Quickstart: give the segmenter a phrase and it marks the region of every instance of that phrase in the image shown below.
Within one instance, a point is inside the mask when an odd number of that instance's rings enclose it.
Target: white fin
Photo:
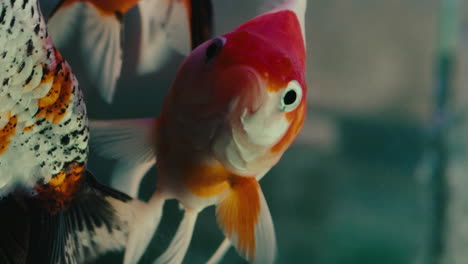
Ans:
[[[171,11],[168,18],[167,17],[166,26],[167,36],[170,44],[175,50],[184,55],[190,54],[191,49],[191,41],[190,20],[190,16],[189,12],[190,8],[188,5],[189,1],[180,1],[174,0],[170,2],[172,3]]]
[[[227,252],[230,248],[231,247],[231,243],[228,238],[225,238],[224,240],[213,255],[212,256],[206,263],[207,264],[218,264],[223,258]]]
[[[114,168],[110,185],[114,188],[125,193],[130,196],[134,198],[138,198],[138,194],[139,188],[141,181],[148,171],[154,166],[156,162],[155,158],[140,163],[136,163],[123,161],[118,162]]]
[[[186,209],[182,220],[175,235],[170,244],[168,248],[154,263],[157,264],[182,263],[188,249],[192,236],[195,224],[198,214],[198,212],[191,210]]]
[[[155,118],[145,118],[143,119],[113,120],[105,121],[90,121],[91,141],[97,152],[101,155],[107,158],[115,159],[133,163],[144,163],[155,159],[153,137],[155,136],[153,132],[157,122]]]
[[[122,64],[121,31],[122,31],[121,23],[116,15],[103,16],[92,4],[86,4],[84,8],[83,35],[81,39],[82,43],[82,54],[84,58],[87,71],[91,81],[99,90],[106,102],[111,103],[112,101],[117,81],[120,75]]]
[[[250,177],[240,177],[236,180],[237,184],[233,185],[224,198],[221,200],[216,209],[218,222],[226,236],[235,247],[238,253],[245,257],[248,261],[256,263],[273,263],[276,256],[276,244],[275,233],[269,209],[257,180]]]
[[[91,139],[92,145],[99,154],[105,157],[119,160],[112,176],[111,186],[133,197],[137,197],[139,186],[142,179],[148,170],[155,164],[156,160],[153,141],[154,136],[153,132],[157,121],[153,118],[146,119],[117,120],[113,121],[90,121]]]
[[[162,215],[162,211],[165,200],[164,196],[160,192],[155,192],[149,202],[137,209],[137,212],[133,223],[129,230],[129,235],[124,257],[124,264],[132,264],[137,263],[145,251],[153,236],[159,224]]]
[[[260,201],[260,215],[256,227],[255,232],[256,244],[255,263],[273,263],[275,259],[277,250],[276,245],[276,237],[272,219],[267,203],[261,189],[259,189]]]
[[[158,70],[167,60],[170,56],[170,50],[173,49],[183,55],[187,55],[191,50],[212,37],[213,29],[213,9],[211,0],[184,1],[180,0],[140,0],[139,7],[141,19],[141,35],[140,55],[138,67],[138,73],[143,74]]]
[[[144,74],[156,71],[167,61],[170,53],[170,49],[164,28],[162,19],[166,16],[164,11],[168,8],[164,6],[168,1],[145,0],[141,0],[138,5],[141,18],[141,35],[138,67],[137,70],[139,74]]]
[[[75,2],[69,5],[63,5],[64,1],[63,0],[54,12],[49,19],[47,23],[48,31],[51,36],[53,41],[56,46],[60,49],[64,47],[66,43],[66,41],[70,39],[72,34],[76,32],[74,29],[78,28],[77,24],[79,19],[82,15],[84,4],[80,2]]]

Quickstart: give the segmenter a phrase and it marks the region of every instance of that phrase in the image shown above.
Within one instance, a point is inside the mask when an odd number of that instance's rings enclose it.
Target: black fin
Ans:
[[[21,201],[12,195],[11,195],[0,201],[0,209],[2,212],[0,219],[0,263],[9,264],[26,263],[27,252],[29,247],[30,223],[30,216],[24,201]]]
[[[192,0],[191,3],[190,26],[191,36],[191,41],[192,49],[194,49],[199,45],[212,37],[213,33],[213,9],[211,0]]]
[[[44,261],[51,260],[51,263],[82,263],[87,262],[109,251],[118,250],[123,248],[126,242],[128,230],[127,226],[130,215],[120,215],[121,212],[130,213],[130,204],[131,198],[123,193],[116,191],[98,182],[91,173],[86,172],[83,185],[76,195],[75,199],[71,203],[68,209],[58,212],[53,216],[46,210],[40,210],[38,217],[41,221],[33,222],[32,228],[30,260],[36,263],[44,263],[36,261],[39,259]],[[37,251],[33,250],[42,246],[33,244],[38,241],[47,241],[49,250],[43,249]]]
[[[24,205],[15,197],[8,198],[0,202],[0,210],[5,213],[0,218],[0,263],[16,264],[31,263],[89,263],[99,256],[107,252],[123,249],[127,240],[128,224],[132,216],[132,199],[128,196],[99,183],[90,172],[86,172],[82,186],[67,209],[52,213],[33,197],[20,197],[25,200]]]

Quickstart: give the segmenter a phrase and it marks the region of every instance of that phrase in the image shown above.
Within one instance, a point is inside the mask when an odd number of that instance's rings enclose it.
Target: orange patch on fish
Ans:
[[[252,177],[231,176],[229,179],[230,191],[222,200],[218,205],[216,213],[218,222],[226,235],[230,238],[234,236],[237,238],[236,245],[237,249],[251,260],[255,259],[255,251],[256,247],[255,240],[255,228],[258,221],[260,210],[260,202],[259,185],[256,179]]]
[[[23,128],[23,132],[28,132],[32,130],[35,125],[35,124],[28,126]]]
[[[7,150],[12,137],[14,136],[16,132],[17,118],[16,116],[11,116],[13,117],[10,117],[9,121],[0,131],[0,155],[6,152]]]
[[[41,201],[44,207],[48,209],[52,213],[62,210],[67,209],[74,198],[75,194],[81,186],[81,180],[84,174],[84,165],[75,163],[71,163],[60,172],[52,177],[48,183],[44,184],[39,184],[35,186],[35,190],[38,192],[37,199]]]
[[[35,116],[39,118],[43,117],[50,122],[55,124],[59,123],[65,114],[69,106],[70,100],[73,90],[73,76],[69,66],[63,60],[59,52],[55,50],[56,59],[61,63],[58,63],[54,70],[50,71],[47,75],[43,77],[43,82],[48,82],[52,78],[53,83],[51,88],[46,96],[38,100],[39,109]]]
[[[283,136],[281,140],[272,147],[270,151],[273,153],[279,152],[283,150],[292,143],[300,131],[303,125],[305,119],[306,109],[306,103],[302,102],[296,110],[288,113],[286,113],[286,119],[290,122],[292,122],[289,128]]]
[[[117,12],[121,14],[125,14],[126,13],[137,4],[139,0],[66,0],[60,8],[64,8],[78,2],[83,2],[91,4],[99,10],[101,14],[109,16],[109,15],[113,15]]]
[[[228,186],[227,180],[229,176],[229,172],[220,164],[214,165],[198,165],[195,167],[191,167],[185,174],[185,183],[191,191],[194,194],[200,197],[210,197],[215,196],[219,194],[225,190]]]
[[[38,102],[38,106],[41,107],[46,107],[51,105],[56,102],[60,95],[61,88],[61,84],[58,82],[56,82],[54,81],[51,88],[50,89],[46,96],[39,99]],[[49,79],[51,77],[46,77],[46,79]]]

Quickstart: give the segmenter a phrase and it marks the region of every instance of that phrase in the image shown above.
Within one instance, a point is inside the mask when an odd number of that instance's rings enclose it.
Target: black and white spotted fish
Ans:
[[[48,21],[51,35],[60,49],[78,28],[81,37],[79,46],[86,63],[90,79],[99,90],[104,99],[111,104],[117,81],[120,75],[122,64],[122,18],[133,8],[138,4],[141,21],[140,44],[137,71],[141,74],[153,72],[159,69],[170,56],[172,49],[185,55],[194,48],[211,37],[212,25],[212,11],[211,0],[62,0]]]
[[[102,185],[96,181],[86,168],[89,135],[85,103],[80,89],[70,67],[57,50],[47,32],[46,25],[37,0],[1,0],[0,5],[0,198],[0,209],[2,213],[0,217],[0,263],[85,263],[107,251],[123,248],[127,235],[126,228],[132,219],[131,207],[136,203],[127,196]]]

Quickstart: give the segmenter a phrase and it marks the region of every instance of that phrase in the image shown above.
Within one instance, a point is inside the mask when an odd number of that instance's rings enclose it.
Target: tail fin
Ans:
[[[108,13],[98,9],[92,2],[68,0],[62,0],[51,16],[48,22],[48,29],[56,46],[60,47],[64,46],[66,40],[69,39],[71,33],[75,32],[73,29],[77,28],[80,35],[81,47],[81,52],[87,66],[88,74],[92,83],[97,87],[106,102],[111,103],[113,99],[115,88],[121,71],[122,65],[121,30],[121,15],[116,13]],[[79,21],[81,26],[76,26]]]
[[[223,258],[227,252],[231,247],[231,243],[228,238],[225,238],[221,244],[215,252],[206,263],[207,264],[218,264]]]
[[[130,264],[137,263],[145,251],[159,224],[162,214],[163,206],[166,198],[160,192],[155,192],[150,200],[148,204],[140,205],[136,211],[135,220],[129,230],[129,236],[124,258],[124,264]]]
[[[80,188],[74,195],[73,200],[61,210],[53,211],[44,204],[50,202],[36,196],[30,197],[16,193],[0,203],[0,208],[4,213],[0,219],[2,232],[0,239],[0,263],[86,263],[109,251],[121,250],[126,245],[130,224],[134,222],[135,211],[142,203],[132,199],[126,195],[103,185],[96,181],[94,176],[86,171]]]
[[[87,69],[89,77],[93,83],[99,90],[101,95],[108,104],[112,102],[118,78],[119,78],[122,66],[122,58],[121,35],[122,29],[121,18],[117,13],[109,14],[104,14],[98,10],[91,4],[86,4],[84,11],[83,33],[82,36],[82,54],[85,60],[89,61]]]
[[[29,238],[30,234],[30,215],[24,202],[24,201],[17,199],[15,196],[11,195],[0,201],[0,210],[3,212],[0,218],[0,233],[2,234],[0,237],[0,263],[10,264],[25,263],[27,258],[30,240]]]
[[[31,239],[32,243],[42,244],[49,240],[51,250],[34,251],[30,259],[37,263],[49,263],[37,261],[38,259],[51,260],[50,263],[80,263],[88,262],[109,251],[121,250],[125,246],[127,239],[129,224],[133,222],[134,216],[134,207],[141,202],[132,199],[128,196],[99,183],[92,174],[86,172],[84,184],[71,203],[69,209],[52,214],[45,210],[38,210],[35,215],[40,218],[40,221],[34,221],[31,228],[32,234]]]
[[[198,211],[190,210],[186,209],[182,220],[179,226],[175,235],[166,251],[153,263],[157,264],[182,263],[183,260],[189,247],[198,214]]]
[[[69,0],[62,0],[56,7],[51,14],[49,19],[47,23],[48,31],[52,38],[55,45],[60,49],[64,47],[66,43],[66,41],[70,39],[70,35],[72,35],[78,27],[79,18],[82,16],[83,8],[85,4],[81,2],[77,1],[73,2]]]
[[[141,19],[141,36],[140,55],[138,69],[139,74],[146,74],[158,70],[168,58],[169,52],[172,49],[186,56],[191,50],[211,37],[212,33],[212,7],[211,0],[183,1],[167,0],[169,1],[141,0],[139,3],[139,7]]]

